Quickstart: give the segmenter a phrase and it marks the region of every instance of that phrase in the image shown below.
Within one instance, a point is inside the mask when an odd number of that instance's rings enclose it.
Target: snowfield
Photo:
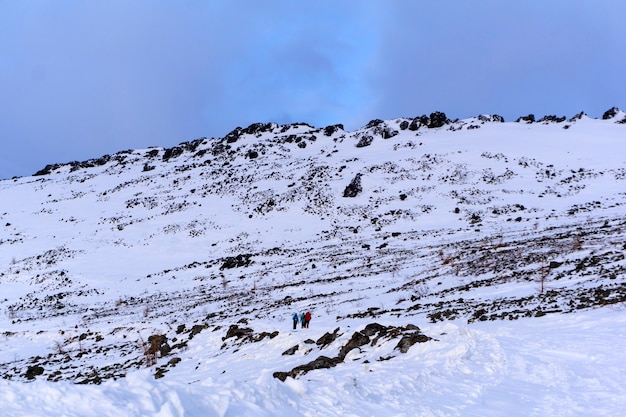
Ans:
[[[404,357],[377,363],[375,357],[388,353],[384,347],[371,349],[348,366],[312,372],[302,379],[289,379],[283,383],[272,377],[273,354],[298,339],[294,334],[265,346],[248,348],[236,358],[204,358],[207,340],[197,341],[181,359],[189,364],[166,378],[155,380],[150,369],[137,370],[116,381],[106,381],[99,385],[76,385],[66,381],[53,383],[39,380],[29,383],[0,381],[0,397],[5,415],[17,416],[44,415],[87,416],[306,416],[317,415],[340,416],[456,416],[545,415],[558,416],[591,415],[603,416],[618,415],[626,406],[625,378],[623,368],[626,358],[623,347],[625,322],[624,312],[609,309],[564,316],[553,316],[515,321],[476,324],[442,323],[424,326],[425,332],[436,336],[437,342],[421,344],[408,352]],[[364,363],[363,357],[370,357],[371,363]],[[314,331],[320,335],[324,328]]]
[[[626,408],[626,354],[623,349],[626,314],[626,113],[612,108],[597,120],[581,114],[569,120],[552,117],[503,122],[496,115],[451,121],[442,114],[373,122],[352,133],[340,126],[255,124],[218,139],[201,138],[176,147],[125,151],[88,161],[49,165],[33,176],[0,181],[0,400],[3,416],[619,416]],[[314,315],[309,329],[292,329],[291,314],[308,310]]]

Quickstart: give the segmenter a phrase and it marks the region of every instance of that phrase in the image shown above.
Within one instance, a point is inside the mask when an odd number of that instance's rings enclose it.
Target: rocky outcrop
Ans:
[[[620,109],[616,107],[612,107],[612,108],[608,110],[605,112],[604,113],[602,117],[603,120],[607,120],[615,118],[620,112]]]
[[[327,136],[331,136],[341,130],[342,132],[344,129],[344,128],[343,124],[334,124],[336,125],[331,125],[324,128],[324,135]]]
[[[303,365],[298,366],[289,371],[274,372],[272,376],[284,382],[288,377],[295,378],[314,370],[332,368],[344,362],[349,353],[355,349],[361,350],[366,345],[374,346],[382,340],[400,339],[394,349],[402,353],[407,353],[411,346],[417,343],[423,343],[433,339],[423,334],[417,326],[409,325],[405,327],[385,326],[375,323],[370,323],[363,330],[354,332],[348,342],[340,348],[337,356],[332,358],[327,356],[320,356],[316,359]],[[339,337],[339,327],[331,333],[326,333],[315,343],[323,350]],[[297,345],[282,353],[285,355],[292,355],[299,350]],[[378,359],[381,360],[390,360],[393,356]]]
[[[430,120],[428,124],[428,128],[432,129],[433,128],[437,128],[442,127],[446,124],[450,122],[445,113],[437,111],[430,114]]]

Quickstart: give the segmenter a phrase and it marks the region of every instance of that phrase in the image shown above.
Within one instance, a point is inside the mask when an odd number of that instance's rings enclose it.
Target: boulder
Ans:
[[[430,121],[428,124],[428,128],[438,128],[443,126],[449,122],[449,120],[443,112],[436,111],[430,114]]]
[[[342,362],[349,352],[354,349],[362,346],[370,342],[370,338],[362,333],[360,332],[355,332],[351,338],[345,346],[343,346],[339,353],[338,357]]]
[[[315,342],[320,348],[323,348],[331,344],[338,336],[339,328],[337,328],[332,332],[334,333],[326,333]]]
[[[360,193],[362,192],[361,179],[362,174],[358,173],[352,180],[348,186],[344,189],[343,197],[355,197]]]
[[[44,368],[39,365],[28,366],[26,373],[25,372],[25,377],[29,380],[33,380],[37,376],[42,375],[44,372]]]
[[[369,135],[364,135],[362,136],[361,136],[356,146],[358,148],[369,146],[373,141],[374,140],[373,136]]]
[[[431,338],[417,331],[407,335],[403,336],[395,348],[402,353],[407,353],[410,347],[417,343],[423,343],[431,340]]]

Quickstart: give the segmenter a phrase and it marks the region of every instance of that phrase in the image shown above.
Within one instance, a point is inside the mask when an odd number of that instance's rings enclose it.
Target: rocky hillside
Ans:
[[[581,113],[573,118],[524,116],[510,123],[495,115],[453,121],[440,112],[413,118],[374,120],[355,132],[346,132],[340,124],[319,129],[306,124],[258,124],[236,129],[221,139],[200,138],[175,147],[125,151],[86,161],[48,165],[33,176],[0,181],[0,330],[0,377],[18,381],[41,379],[93,383],[122,377],[132,370],[153,365],[157,379],[182,369],[193,376],[193,363],[218,357],[231,362],[249,348],[267,349],[271,340],[286,340],[276,347],[275,363],[268,364],[277,379],[298,378],[313,369],[341,366],[356,350],[367,356],[367,345],[387,353],[367,360],[388,360],[409,350],[414,343],[431,343],[435,336],[421,333],[420,324],[450,321],[467,323],[573,313],[581,310],[623,306],[626,301],[626,163],[622,155],[626,144],[626,113],[613,108],[596,120]],[[290,333],[292,311],[312,310],[322,332],[302,339]],[[204,350],[193,344],[201,339]]]

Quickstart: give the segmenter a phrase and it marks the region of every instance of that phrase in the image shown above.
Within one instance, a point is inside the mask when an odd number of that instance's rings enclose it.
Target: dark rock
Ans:
[[[602,119],[604,120],[608,120],[614,118],[618,114],[620,110],[616,107],[612,107],[612,108],[608,110],[603,114]]]
[[[439,128],[450,122],[446,116],[445,113],[437,111],[430,114],[430,123],[428,124],[428,128]]]
[[[278,379],[283,382],[287,379],[287,377],[291,376],[291,372],[274,372],[273,375],[273,377]]]
[[[416,118],[412,120],[408,127],[410,129],[408,130],[414,131],[418,130],[421,125],[421,123],[418,118]]]
[[[267,337],[268,337],[271,339],[275,338],[280,333],[277,331],[275,331],[270,333],[268,332],[262,332],[254,337],[252,341],[257,342],[262,340]]]
[[[154,376],[155,379],[159,379],[164,377],[165,375],[169,370],[163,367],[160,367],[156,369]]]
[[[298,352],[299,346],[300,345],[296,345],[291,348],[288,349],[282,353],[283,356],[290,355],[294,355],[297,350]]]
[[[240,127],[236,127],[224,137],[225,140],[228,144],[236,142],[242,134],[242,128]]]
[[[179,363],[181,362],[181,358],[177,357],[173,358],[168,361],[168,366],[173,367],[174,367]]]
[[[375,127],[383,123],[384,123],[384,121],[380,119],[373,119],[375,120],[371,120],[365,127],[366,128],[370,128]]]
[[[405,120],[401,122],[399,126],[401,130],[406,130],[409,126],[409,122]]]
[[[189,335],[189,339],[191,339],[202,331],[207,328],[207,325],[202,325],[196,324],[198,325],[194,325],[191,330]]]
[[[288,376],[294,378],[300,374],[304,374],[313,370],[320,369],[326,369],[334,367],[342,361],[337,358],[329,358],[325,356],[320,356],[315,360],[304,365],[299,366],[295,368],[289,372],[276,372],[272,375],[276,378],[284,382]]]
[[[385,326],[381,325],[377,323],[370,323],[360,332],[369,337],[370,337],[377,334],[384,334],[387,332],[388,328]]]
[[[220,142],[215,142],[211,150],[211,153],[213,156],[217,156],[230,150],[232,148],[228,145]]]
[[[171,351],[171,348],[167,342],[167,337],[164,335],[155,335],[157,334],[149,336],[148,341],[149,346],[146,352],[149,355],[156,355],[156,353],[159,353],[161,357],[168,355]]]
[[[361,136],[356,146],[358,148],[369,146],[373,141],[374,140],[373,136],[369,135],[364,135],[362,136]]]
[[[526,116],[522,116],[517,119],[516,122],[525,122],[530,124],[535,122],[535,118],[534,114],[529,114]]]
[[[340,130],[344,130],[344,126],[341,124],[336,124],[334,125],[328,126],[324,128],[324,135],[326,136],[330,136],[339,131]]]
[[[200,138],[192,141],[188,141],[180,143],[179,146],[180,147],[185,151],[191,152],[195,152],[198,147],[203,143],[206,138]]]
[[[362,192],[361,179],[362,174],[358,173],[353,179],[349,185],[344,189],[343,197],[355,197],[360,193]]]
[[[245,267],[249,266],[251,262],[250,258],[251,258],[252,254],[240,254],[236,256],[224,258],[222,266],[221,265],[220,270],[226,269],[230,269],[238,267]]]
[[[162,158],[164,161],[168,161],[169,159],[174,158],[181,155],[184,151],[182,147],[175,146],[175,147],[170,148],[166,149]]]
[[[45,166],[42,170],[36,172],[33,176],[39,176],[48,175],[52,173],[52,171],[59,169],[62,166],[59,164],[50,164]]]
[[[398,135],[400,133],[399,132],[395,130],[388,127],[382,129],[382,135],[383,139],[389,139]]]
[[[401,353],[407,353],[410,347],[417,343],[423,343],[433,339],[427,336],[416,331],[416,332],[405,336],[400,340],[395,349],[399,349]]]
[[[495,122],[502,123],[505,121],[503,117],[499,115],[495,114],[493,115],[480,115],[478,116],[478,120],[484,122]]]
[[[222,338],[222,340],[225,340],[233,337],[237,338],[241,338],[246,336],[250,336],[253,332],[253,329],[249,328],[240,328],[239,326],[235,325],[231,325],[228,330],[225,337]]]
[[[240,133],[242,134],[246,134],[253,135],[259,133],[270,131],[271,131],[273,127],[273,123],[254,123],[245,128],[246,129],[241,129]]]
[[[337,328],[332,332],[334,333],[326,333],[318,339],[315,343],[321,348],[323,348],[327,346],[333,342],[338,336],[339,328]]]
[[[565,121],[566,120],[566,116],[558,117],[554,115],[547,115],[543,117],[537,122],[544,123],[552,122],[555,123],[560,123]]]
[[[370,342],[370,338],[364,334],[360,332],[355,332],[348,343],[340,350],[338,357],[342,361],[349,352],[354,349],[364,345]]]
[[[38,365],[28,366],[26,373],[25,372],[25,377],[29,380],[33,380],[37,376],[42,375],[44,372],[44,368]]]

